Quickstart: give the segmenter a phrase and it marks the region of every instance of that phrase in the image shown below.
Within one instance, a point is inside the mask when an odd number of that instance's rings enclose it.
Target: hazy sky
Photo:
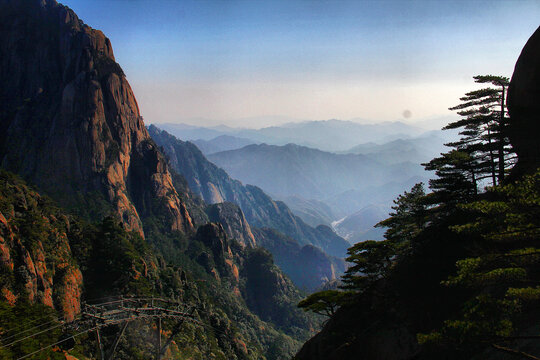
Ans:
[[[488,1],[261,1],[231,1],[59,0],[74,10],[85,23],[104,32],[111,40],[116,57],[133,88],[146,123],[178,122],[262,126],[278,120],[265,119],[245,121],[237,119],[275,115],[299,119],[340,119],[395,120],[407,117],[411,121],[451,114],[446,108],[457,104],[461,95],[474,87],[472,76],[478,74],[496,74],[510,77],[516,60],[526,41],[540,24],[540,0]]]

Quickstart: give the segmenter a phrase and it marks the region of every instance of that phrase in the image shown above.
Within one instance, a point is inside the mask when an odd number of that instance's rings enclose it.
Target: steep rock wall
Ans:
[[[540,143],[537,138],[540,134],[540,26],[530,38],[524,47],[517,61],[508,91],[508,99],[507,104],[510,115],[510,122],[508,128],[508,135],[514,149],[518,155],[519,161],[513,173],[529,173],[535,171],[540,165],[537,161],[540,157]]]
[[[172,230],[189,231],[194,227],[185,206],[174,189],[164,158],[151,140],[145,127],[135,98],[122,70],[115,60],[110,42],[102,32],[88,27],[69,9],[51,0],[0,0],[0,129],[0,166],[22,175],[64,205],[76,205],[77,200],[96,196],[111,204],[111,209],[123,221],[127,228],[143,234],[141,219],[157,211],[168,214]]]

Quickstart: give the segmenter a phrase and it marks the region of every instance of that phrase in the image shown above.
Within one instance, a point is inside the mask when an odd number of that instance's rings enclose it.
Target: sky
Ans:
[[[146,123],[188,123],[208,126],[223,124],[231,126],[262,127],[290,121],[336,119],[375,122],[401,120],[423,123],[452,115],[448,108],[459,103],[459,97],[478,86],[471,79],[476,74],[493,74],[511,77],[516,60],[527,40],[540,24],[540,0],[501,0],[479,1],[470,0],[332,1],[315,0],[263,1],[210,0],[188,1],[162,0],[59,0],[75,11],[85,23],[104,32],[111,41],[117,62],[121,65],[133,89]]]

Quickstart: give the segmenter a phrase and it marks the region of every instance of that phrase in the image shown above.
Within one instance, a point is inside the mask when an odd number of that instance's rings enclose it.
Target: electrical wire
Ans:
[[[46,319],[50,318],[50,316],[48,315],[46,315],[24,323],[18,325],[6,331],[6,333],[10,333],[11,332],[19,329],[24,327],[25,326],[32,324],[36,322],[45,320]],[[59,317],[56,319],[60,319],[60,317]],[[0,339],[0,340],[4,340],[5,339]]]
[[[8,344],[0,346],[0,348],[2,347],[6,348],[13,345],[14,344],[27,339],[31,338],[40,334],[45,333],[49,331],[64,325],[65,324],[61,323],[41,331],[27,336],[14,341]]]
[[[52,347],[60,344],[70,339],[75,338],[75,337],[99,328],[99,326],[96,326],[96,327],[85,330],[76,334],[70,336],[57,342],[47,346],[41,348],[31,353],[25,355],[21,357],[17,358],[17,360],[21,360],[36,354],[44,350],[48,349]]]
[[[4,342],[19,335],[23,334],[30,331],[41,327],[45,325],[47,325],[51,323],[56,322],[61,320],[61,316],[57,318],[52,320],[48,322],[37,325],[33,327],[20,332],[14,334],[10,336],[0,339],[1,342]],[[1,345],[0,343],[0,347],[5,345]]]
[[[70,336],[50,345],[41,348],[29,354],[27,354],[17,359],[17,360],[21,360],[57,345],[75,337],[99,328],[120,323],[124,321],[130,322],[143,319],[147,319],[157,317],[156,315],[144,315],[126,319],[119,319],[106,324],[101,324],[89,329],[80,332],[74,335]],[[58,324],[16,340],[8,344],[0,346],[0,348],[5,348],[22,341],[47,332],[66,324],[63,321]],[[183,319],[213,330],[222,333],[226,333],[214,328],[210,325],[197,320],[189,316],[186,317],[182,316]],[[5,340],[49,324],[60,319],[61,318],[41,324],[37,325],[32,328],[23,331],[4,339]],[[120,302],[128,298],[115,301],[111,301],[100,304],[92,305],[97,306],[107,305]],[[149,299],[132,298],[133,301],[148,300],[164,300],[159,298],[147,298]],[[168,314],[166,315],[162,315],[162,317],[180,317],[177,315]],[[37,320],[27,323],[26,325],[36,321]],[[165,311],[170,309],[161,309]],[[107,297],[107,299],[111,299],[111,297]]]

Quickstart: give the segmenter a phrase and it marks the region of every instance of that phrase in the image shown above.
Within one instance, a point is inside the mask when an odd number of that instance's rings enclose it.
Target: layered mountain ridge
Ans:
[[[291,212],[285,203],[274,200],[257,187],[243,184],[229,177],[227,173],[210,162],[194,144],[182,141],[150,124],[148,129],[151,136],[167,155],[172,168],[184,176],[193,192],[203,198],[209,205],[206,210],[210,220],[222,222],[229,236],[236,238],[243,243],[254,243],[267,249],[273,254],[276,262],[292,279],[297,285],[305,289],[314,290],[326,281],[333,280],[345,271],[344,259],[348,243],[325,225],[311,227]],[[306,249],[313,248],[312,252]]]
[[[335,154],[293,144],[281,146],[261,144],[259,145],[249,145],[240,149],[211,154],[208,159],[224,169],[232,177],[249,184],[255,184],[271,194],[282,197],[298,195],[308,199],[323,199],[335,196],[351,189],[384,184],[391,179],[405,179],[423,174],[424,170],[420,165],[409,162],[405,162],[389,165],[382,164],[365,155],[347,154]]]
[[[398,121],[379,123],[360,123],[356,121],[348,121],[332,119],[329,120],[290,122],[279,125],[264,127],[259,129],[220,127],[212,127],[208,128],[183,124],[156,124],[159,128],[163,129],[182,140],[210,140],[221,135],[225,135],[248,139],[255,143],[265,143],[273,145],[284,145],[288,143],[292,143],[325,151],[345,151],[359,144],[374,141],[378,143],[383,143],[397,139],[418,136],[426,131],[424,129]]]
[[[171,167],[185,177],[191,189],[210,204],[227,201],[237,204],[242,210],[249,224],[256,227],[265,227],[274,228],[304,244],[310,244],[318,246],[330,255],[344,257],[348,246],[347,242],[335,234],[326,226],[313,228],[304,223],[301,219],[293,214],[285,203],[274,200],[258,187],[250,185],[243,185],[240,181],[232,179],[226,172],[210,162],[194,144],[182,141],[152,125],[148,129],[151,136],[164,151],[168,155]]]

